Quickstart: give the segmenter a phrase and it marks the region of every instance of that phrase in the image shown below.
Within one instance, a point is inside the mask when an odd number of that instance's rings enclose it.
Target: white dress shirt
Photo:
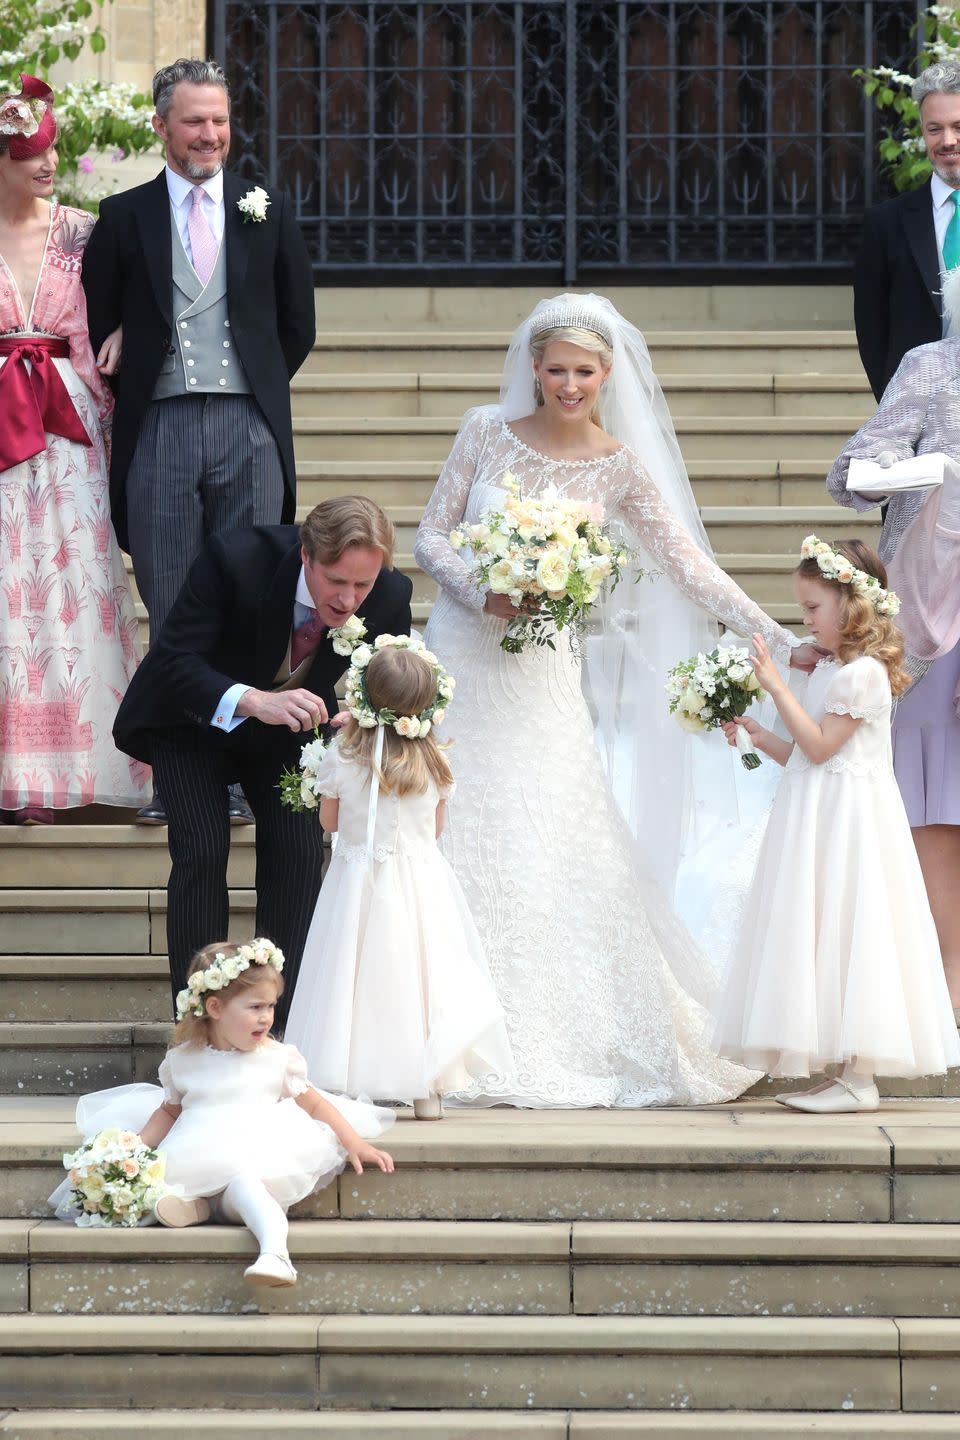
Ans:
[[[168,194],[180,237],[187,257],[193,263],[192,251],[188,229],[188,221],[192,206],[192,192],[197,184],[206,192],[203,204],[205,214],[218,245],[222,243],[224,224],[223,171],[219,170],[217,174],[204,181],[192,181],[180,175],[167,166],[165,171]]]
[[[229,687],[222,697],[211,719],[211,725],[229,733],[238,727],[247,717],[236,715],[236,707],[241,697],[252,687],[241,682]],[[304,568],[302,565],[295,596],[291,634],[315,614],[315,607],[306,582]]]

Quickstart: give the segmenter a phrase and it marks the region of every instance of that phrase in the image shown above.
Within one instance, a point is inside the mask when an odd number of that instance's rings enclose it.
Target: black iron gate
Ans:
[[[775,275],[837,271],[848,265],[863,207],[877,198],[876,119],[851,72],[859,65],[908,65],[924,0],[518,0],[507,3],[443,0],[214,0],[214,41],[234,85],[234,164],[252,178],[284,186],[293,194],[319,279],[533,279],[577,283],[764,271]]]

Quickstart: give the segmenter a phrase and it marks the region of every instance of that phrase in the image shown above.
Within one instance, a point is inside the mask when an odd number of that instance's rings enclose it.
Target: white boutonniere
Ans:
[[[266,211],[271,202],[268,194],[263,188],[258,186],[245,194],[237,203],[238,207],[245,221],[263,222],[266,217]]]
[[[351,655],[360,644],[367,632],[362,618],[354,614],[341,626],[328,631],[328,637],[336,654],[346,657]]]

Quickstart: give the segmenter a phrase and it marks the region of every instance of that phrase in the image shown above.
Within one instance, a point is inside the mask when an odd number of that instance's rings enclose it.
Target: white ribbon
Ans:
[[[750,734],[744,726],[737,725],[735,733],[736,743],[741,757],[753,756],[759,764],[761,762],[754,743]]]
[[[380,778],[379,773],[382,760],[384,744],[384,727],[380,724],[376,737],[370,783],[370,795],[368,809],[366,844],[367,859],[368,865],[373,862],[374,850],[374,840],[377,808],[380,786]]]

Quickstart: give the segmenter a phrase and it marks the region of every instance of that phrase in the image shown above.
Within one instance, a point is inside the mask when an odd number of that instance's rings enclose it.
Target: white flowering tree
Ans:
[[[909,190],[923,183],[931,173],[921,133],[919,110],[912,93],[915,78],[885,65],[869,69],[854,72],[863,82],[865,93],[872,98],[888,123],[888,130],[878,147],[880,157],[887,167],[898,190]],[[960,4],[942,5],[929,5],[921,21],[923,44],[917,63],[918,71],[939,60],[960,60]]]
[[[57,147],[61,159],[57,191],[61,199],[94,210],[106,187],[97,188],[90,178],[96,154],[109,154],[117,163],[129,155],[146,151],[158,143],[150,123],[152,100],[130,83],[105,84],[95,80],[79,80],[58,86],[56,108],[60,129]],[[28,72],[46,79],[52,66],[61,59],[75,60],[86,45],[94,54],[105,50],[106,40],[95,11],[102,9],[103,0],[7,0],[0,0],[0,91],[19,91],[19,73]]]

